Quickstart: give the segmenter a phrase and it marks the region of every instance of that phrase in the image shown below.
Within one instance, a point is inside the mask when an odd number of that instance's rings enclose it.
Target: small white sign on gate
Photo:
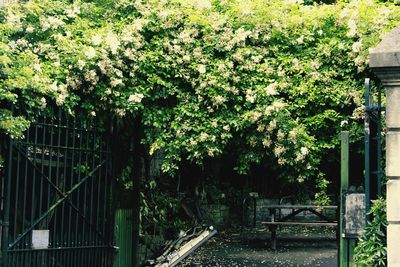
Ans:
[[[363,193],[347,192],[345,196],[345,205],[344,210],[345,208],[344,221],[344,233],[345,237],[350,238],[356,238],[360,237],[364,228],[365,224],[365,194]]]
[[[35,249],[43,249],[48,248],[49,244],[49,230],[33,230],[32,233],[32,248]]]

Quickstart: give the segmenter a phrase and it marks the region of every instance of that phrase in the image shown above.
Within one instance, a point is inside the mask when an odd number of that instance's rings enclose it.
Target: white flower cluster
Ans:
[[[133,103],[141,103],[141,102],[144,97],[144,95],[140,93],[133,93],[135,94],[131,94],[128,99],[128,102]]]
[[[210,147],[208,148],[207,149],[207,155],[211,157],[214,157],[218,152],[219,154],[220,150],[214,147]]]
[[[265,89],[265,93],[266,91],[267,96],[272,96],[277,95],[277,90],[276,90],[278,86],[278,83],[276,82],[272,82],[274,83],[270,83]]]
[[[304,161],[305,157],[309,154],[309,152],[308,148],[304,147],[301,147],[299,152],[296,153],[296,157],[295,160],[296,162],[300,162]]]
[[[86,62],[83,60],[79,59],[77,62],[77,63],[79,70],[83,70],[84,66],[85,68]]]
[[[200,9],[210,9],[212,7],[212,3],[208,0],[194,0],[193,2],[194,6],[195,6]]]
[[[212,103],[216,106],[218,106],[226,102],[227,100],[224,96],[218,95],[214,98],[214,103]]]
[[[305,2],[302,0],[286,0],[285,3],[285,4],[290,5],[302,4]]]
[[[277,140],[280,142],[282,142],[284,139],[286,137],[284,132],[280,129],[277,131]]]
[[[363,45],[362,40],[360,40],[358,41],[354,43],[353,43],[352,47],[352,51],[355,53],[361,52],[359,51],[362,49]]]
[[[253,103],[256,101],[256,97],[257,97],[254,91],[252,90],[247,90],[246,93],[246,102]]]
[[[92,43],[96,46],[98,46],[102,44],[103,39],[101,35],[100,34],[95,34],[97,35],[93,35],[91,38]]]
[[[64,25],[64,21],[59,18],[58,18],[54,16],[48,16],[50,17],[41,18],[40,23],[41,27],[43,31],[46,31],[50,29],[56,29]]]
[[[304,43],[304,35],[299,36],[296,40],[297,44],[299,44],[300,45]]]
[[[271,132],[275,130],[277,126],[277,123],[276,119],[274,119],[270,121],[266,129],[268,132]]]
[[[202,142],[204,142],[208,139],[209,135],[205,132],[201,132],[203,133],[200,133],[199,140]]]
[[[292,143],[296,145],[297,143],[298,136],[299,132],[299,128],[297,127],[296,127],[291,130],[290,131],[288,135],[288,140],[292,142]]]
[[[53,83],[49,85],[49,89],[55,94],[57,95],[56,100],[56,104],[59,106],[63,105],[67,96],[68,96],[67,87],[65,84],[57,84],[57,82],[53,82]],[[45,101],[42,101],[42,105],[45,105]]]
[[[123,84],[123,83],[122,79],[117,79],[113,78],[110,83],[111,87],[116,87],[122,84]]]
[[[120,46],[120,42],[117,35],[115,34],[111,31],[110,30],[107,34],[105,42],[109,48],[112,54],[116,54],[118,49]]]
[[[18,30],[22,28],[21,17],[22,16],[18,14],[11,9],[7,9],[7,23],[12,27],[10,28],[16,29]]]
[[[45,98],[43,96],[40,100],[41,104],[41,108],[42,110],[46,108],[47,104],[47,102]]]
[[[72,18],[78,17],[76,16],[80,14],[80,9],[78,5],[76,4],[74,5],[73,5],[66,9],[66,13],[67,17]]]
[[[351,18],[348,22],[347,26],[349,30],[347,33],[348,38],[349,37],[353,37],[356,36],[358,32],[357,30],[357,26],[356,22],[352,19]]]
[[[86,52],[85,50],[85,55],[89,60],[94,58],[94,56],[95,58],[97,54],[95,49],[92,47],[87,47]]]
[[[99,79],[99,78],[95,70],[86,70],[84,76],[84,77],[86,81],[91,83],[92,85],[96,85],[98,83]]]
[[[243,29],[244,28],[239,28],[235,33],[234,37],[232,38],[232,42],[235,43],[242,43],[246,41],[246,40],[252,33],[251,31]]]
[[[81,85],[82,83],[81,79],[80,79],[77,77],[68,77],[67,79],[67,83],[68,87],[72,88],[74,90],[78,89]]]
[[[278,144],[279,145],[275,146],[274,151],[273,149],[274,155],[278,158],[280,158],[281,155],[286,152],[285,146],[284,148],[282,145]]]
[[[317,70],[321,67],[322,63],[317,60],[313,60],[310,62],[310,66],[313,70]]]
[[[188,28],[190,29],[186,29],[181,32],[180,33],[178,36],[179,40],[184,44],[186,45],[190,44],[194,42],[195,38],[198,34],[197,30],[192,28]]]
[[[202,74],[206,73],[206,66],[204,64],[200,64],[198,67],[198,71],[201,75]]]
[[[267,148],[271,146],[272,142],[270,137],[268,136],[267,136],[263,138],[262,143],[265,148]]]

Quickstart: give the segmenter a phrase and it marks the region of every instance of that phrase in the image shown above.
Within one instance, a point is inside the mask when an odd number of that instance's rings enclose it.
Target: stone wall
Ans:
[[[230,219],[230,215],[231,213],[229,208],[227,205],[219,204],[208,204],[206,205],[201,205],[200,210],[203,217],[204,222],[209,225],[212,225],[218,227],[226,227],[232,224],[232,222]]]

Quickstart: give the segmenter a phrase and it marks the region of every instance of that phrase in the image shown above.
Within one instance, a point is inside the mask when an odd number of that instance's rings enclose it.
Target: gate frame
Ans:
[[[112,262],[115,251],[113,231],[114,229],[114,217],[115,207],[113,203],[114,195],[114,175],[112,165],[111,136],[112,132],[112,128],[106,130],[108,141],[105,142],[106,151],[101,143],[100,147],[96,147],[96,142],[103,143],[104,140],[98,137],[99,133],[98,129],[94,126],[88,126],[89,122],[81,117],[79,126],[77,126],[78,118],[72,116],[58,108],[58,113],[51,109],[49,109],[50,114],[43,114],[31,125],[27,131],[27,137],[20,141],[9,138],[8,145],[5,150],[1,151],[4,154],[8,154],[5,161],[4,168],[1,173],[2,177],[1,195],[3,216],[0,216],[1,235],[0,236],[1,242],[2,266],[7,267],[10,265],[10,257],[11,249],[24,239],[44,220],[53,212],[62,205],[62,215],[66,214],[66,218],[74,211],[76,218],[76,222],[67,222],[65,230],[69,233],[71,233],[72,224],[81,225],[85,224],[91,237],[90,242],[94,242],[93,244],[77,246],[65,245],[58,247],[49,247],[45,249],[34,249],[30,244],[26,244],[21,250],[15,250],[15,253],[21,253],[17,251],[23,251],[32,253],[32,257],[28,259],[34,261],[34,252],[43,251],[44,256],[46,251],[70,251],[75,249],[79,254],[82,249],[101,249],[110,250],[104,258],[105,262]],[[17,165],[17,157],[19,162],[21,158],[26,161],[26,165],[31,169],[33,177],[31,182],[35,182],[47,183],[42,190],[55,195],[51,201],[48,194],[48,208],[41,206],[37,214],[31,215],[31,222],[26,227],[24,222],[21,232],[14,240],[10,240],[11,204],[12,184],[15,182],[16,189],[19,193],[19,184],[23,180],[24,174],[21,175],[21,180],[13,181],[13,169],[16,168],[17,172],[24,167]],[[91,205],[90,210],[87,216],[81,212],[79,207],[81,203],[77,203],[78,207],[74,204],[71,198],[73,193],[80,189],[83,193],[81,186],[91,180],[92,178],[92,191],[84,194],[86,199],[87,195],[91,200]],[[49,177],[45,174],[44,167],[44,162],[45,149],[49,149],[49,156],[50,164],[47,168],[52,169],[51,160],[56,164],[57,179],[64,180],[66,189],[65,191],[52,181],[51,170]],[[100,183],[96,183],[93,188],[93,179],[104,179],[102,190],[105,190],[104,201],[96,202],[95,197],[90,193],[100,188]],[[72,170],[77,167],[75,164],[82,165],[91,165],[88,167],[94,167],[86,174],[80,175],[76,182],[76,175]],[[64,155],[72,156],[72,164],[68,174],[65,164],[64,170],[60,165],[60,155]],[[80,142],[86,138],[88,144],[93,144],[93,148],[86,146],[86,150],[81,147],[77,148],[75,145],[75,135],[80,135]],[[43,134],[51,136],[51,145],[43,136],[42,145],[37,139],[38,127],[42,127]],[[85,151],[87,162],[74,160],[76,150]],[[30,159],[27,153],[30,146],[34,147],[34,160]],[[61,237],[61,242],[74,243],[74,237],[68,237],[68,241]],[[55,124],[53,118],[49,122],[52,111],[54,116],[57,116],[59,123]],[[53,145],[53,135],[59,134],[58,142],[55,140],[56,146]],[[29,138],[32,133],[35,137],[34,143],[29,143]],[[63,147],[60,137],[63,133],[66,144]],[[97,212],[96,225],[92,225],[92,216],[96,216]],[[31,192],[32,199],[37,197],[34,188]],[[56,163],[51,151],[57,153],[57,161]],[[37,155],[37,148],[40,147],[42,157]],[[101,191],[97,191],[97,201],[100,200]],[[99,210],[103,207],[105,208],[103,215],[99,214]],[[103,233],[99,232],[98,225],[103,226]],[[14,219],[18,217],[16,209],[14,212]],[[27,177],[25,172],[25,182],[24,186],[27,187],[26,181]],[[44,194],[40,194],[38,200],[44,197]],[[68,146],[68,142],[73,142],[73,146]],[[100,255],[98,251],[94,251],[94,255]],[[102,168],[106,168],[102,175],[101,173]],[[24,208],[28,209],[24,200]],[[100,174],[94,175],[99,170]],[[94,256],[93,263],[97,260]],[[69,125],[73,120],[73,126]],[[22,150],[26,147],[26,153]],[[60,258],[66,258],[61,254]],[[64,134],[62,128],[66,129]],[[36,159],[41,162],[37,164]],[[90,219],[85,218],[90,215]],[[104,242],[104,245],[98,245]],[[51,257],[46,256],[48,260]],[[94,159],[97,155],[98,159]],[[63,160],[67,161],[67,157]],[[66,174],[64,178],[62,174]]]

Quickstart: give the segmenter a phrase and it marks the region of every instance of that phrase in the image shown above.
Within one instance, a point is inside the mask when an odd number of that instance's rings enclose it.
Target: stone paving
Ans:
[[[328,238],[317,236],[310,234],[304,238],[300,238],[288,233],[281,234],[281,239],[278,243],[278,247],[277,251],[271,250],[268,235],[259,235],[260,239],[248,238],[251,236],[245,236],[230,232],[219,233],[177,266],[182,267],[262,267],[337,267],[337,248],[336,241],[331,237],[335,234],[331,231]]]

